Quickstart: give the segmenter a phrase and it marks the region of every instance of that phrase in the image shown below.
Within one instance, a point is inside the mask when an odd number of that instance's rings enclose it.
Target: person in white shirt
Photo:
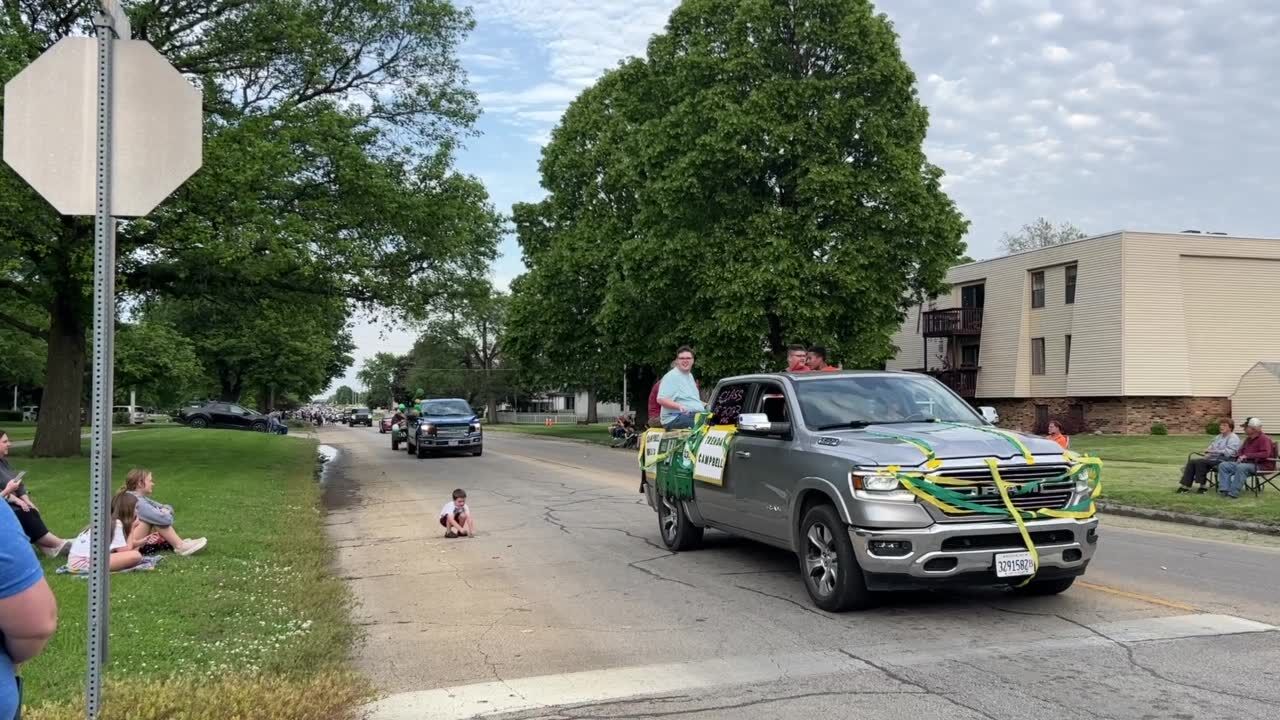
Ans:
[[[123,492],[113,498],[111,507],[112,537],[110,545],[109,568],[112,572],[133,568],[142,562],[142,555],[137,549],[131,549],[124,533],[125,524],[132,528],[136,519],[137,498],[127,493]],[[89,571],[90,567],[91,528],[86,528],[76,537],[69,552],[68,567],[74,573],[84,573]]]
[[[467,495],[463,489],[455,489],[452,494],[452,499],[443,506],[440,513],[439,521],[441,525],[446,528],[446,538],[475,537],[475,526],[473,516],[466,502]]]

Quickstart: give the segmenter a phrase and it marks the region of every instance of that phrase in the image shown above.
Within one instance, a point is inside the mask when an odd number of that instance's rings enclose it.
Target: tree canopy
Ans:
[[[942,171],[923,154],[928,116],[917,95],[915,76],[902,59],[891,23],[865,0],[790,3],[773,0],[686,0],[672,13],[666,31],[651,40],[646,57],[621,64],[573,101],[544,151],[540,168],[547,199],[513,210],[528,272],[513,285],[510,348],[523,358],[547,357],[547,372],[590,382],[624,363],[665,370],[675,347],[689,342],[699,350],[699,366],[710,377],[780,365],[788,342],[821,343],[846,367],[875,366],[894,353],[890,338],[913,302],[940,290],[947,270],[961,254],[967,224],[940,186]],[[633,384],[637,408],[649,386]],[[536,333],[526,326],[532,317],[544,321]]]
[[[1033,222],[1023,225],[1019,232],[1015,234],[1005,233],[1000,242],[1002,250],[1007,254],[1048,247],[1083,238],[1087,236],[1085,232],[1069,222],[1064,222],[1056,226],[1044,217],[1039,217]]]
[[[119,290],[141,300],[170,299],[252,313],[267,308],[278,315],[308,305],[417,307],[485,271],[501,228],[480,181],[453,170],[453,151],[470,131],[478,110],[455,51],[474,25],[469,11],[440,0],[124,0],[136,38],[149,41],[202,91],[204,106],[204,167],[150,217],[122,224],[119,235]],[[85,333],[91,307],[91,222],[59,216],[7,168],[0,169],[0,255],[7,259],[0,274],[0,301],[6,309],[22,302],[41,310],[36,319],[0,309],[0,325],[48,341],[44,399],[33,453],[63,456],[79,452],[79,416],[85,361]],[[89,33],[96,1],[60,0],[40,3],[8,3],[0,18],[0,83],[5,81],[64,35]],[[313,322],[329,334],[311,339],[314,344],[341,344],[345,326]],[[224,374],[220,390],[231,395],[235,381]]]

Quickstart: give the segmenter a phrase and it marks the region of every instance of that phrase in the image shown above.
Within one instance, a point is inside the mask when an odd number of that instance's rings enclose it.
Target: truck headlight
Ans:
[[[891,492],[901,488],[901,484],[895,475],[887,474],[874,471],[858,472],[851,473],[851,478],[853,489],[877,492]]]
[[[481,425],[479,421],[475,421],[470,424],[469,431],[472,433],[479,433],[481,429]]]

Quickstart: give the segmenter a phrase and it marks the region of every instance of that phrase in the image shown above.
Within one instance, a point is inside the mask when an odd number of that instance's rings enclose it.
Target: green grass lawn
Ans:
[[[1096,455],[1103,459],[1103,499],[1123,504],[1225,518],[1274,523],[1280,523],[1280,494],[1268,488],[1256,497],[1247,491],[1237,500],[1224,500],[1211,491],[1203,495],[1175,493],[1188,453],[1204,450],[1213,438],[1207,435],[1177,436],[1110,436],[1078,435],[1071,438],[1071,449]]]
[[[612,423],[600,423],[588,425],[579,425],[571,423],[561,423],[548,427],[543,425],[529,424],[511,424],[485,425],[485,431],[511,432],[546,437],[583,440],[598,444],[607,446],[611,444],[613,439],[609,434],[608,429]]]
[[[159,428],[115,436],[113,470],[118,488],[130,467],[147,467],[154,473],[157,499],[176,507],[176,529],[186,537],[207,536],[210,545],[198,555],[182,558],[168,552],[156,571],[112,575],[110,652],[105,699],[106,718],[339,717],[364,695],[365,685],[348,667],[348,649],[357,636],[348,616],[349,597],[343,585],[329,573],[331,553],[323,532],[313,441],[244,432]],[[23,668],[28,718],[82,718],[86,641],[87,580],[54,573],[57,562],[45,559],[46,574],[59,602],[59,629],[46,651]],[[31,459],[28,449],[15,449],[10,462],[27,473],[27,485],[53,532],[71,538],[88,523],[88,459]]]
[[[18,422],[8,422],[0,425],[0,429],[4,430],[12,441],[17,441],[30,440],[34,438],[35,430],[35,423]]]

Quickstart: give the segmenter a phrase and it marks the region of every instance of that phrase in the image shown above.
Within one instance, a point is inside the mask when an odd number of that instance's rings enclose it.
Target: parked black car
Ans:
[[[347,422],[348,426],[364,425],[370,427],[374,426],[371,411],[367,408],[358,408],[350,411],[347,417]]]
[[[267,432],[270,420],[265,415],[232,403],[214,401],[198,406],[188,406],[180,410],[177,421],[193,428],[220,428],[250,430],[257,432]]]

